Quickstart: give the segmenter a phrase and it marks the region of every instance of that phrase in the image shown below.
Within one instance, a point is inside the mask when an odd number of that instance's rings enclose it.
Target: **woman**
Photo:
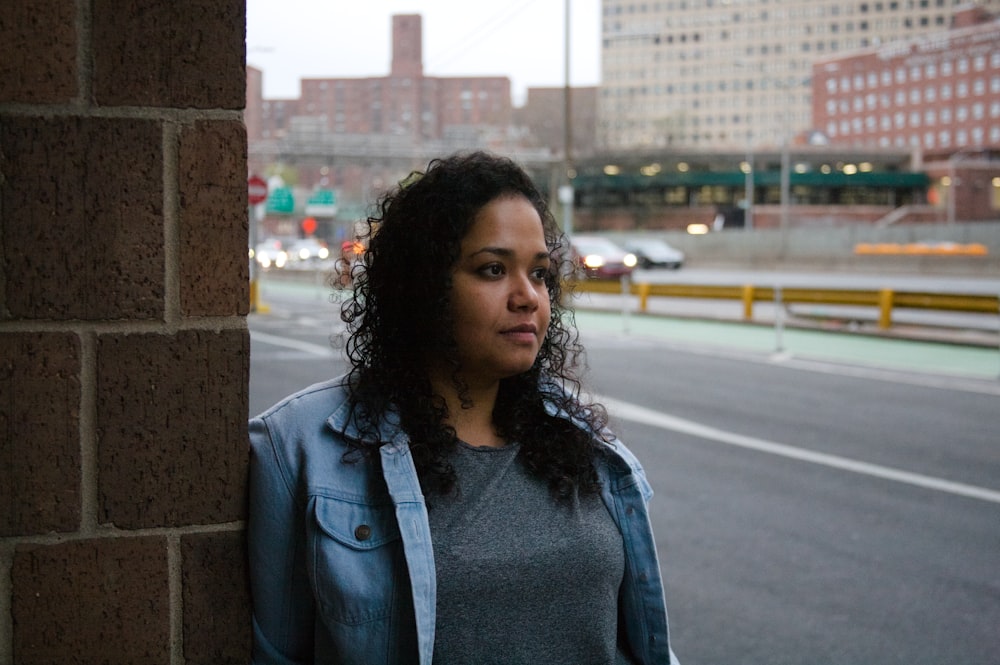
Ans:
[[[341,315],[348,326],[348,374],[290,396],[249,423],[252,447],[249,536],[254,615],[254,663],[669,663],[671,659],[662,586],[646,506],[651,490],[636,459],[607,430],[604,409],[581,403],[575,370],[580,351],[569,312],[561,305],[562,240],[546,204],[524,171],[508,159],[479,152],[436,160],[385,196],[369,222],[368,247]]]

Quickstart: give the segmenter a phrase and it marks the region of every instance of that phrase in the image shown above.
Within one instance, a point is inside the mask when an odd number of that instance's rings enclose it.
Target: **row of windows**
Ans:
[[[887,86],[918,82],[925,78],[929,80],[935,79],[939,74],[943,77],[949,77],[956,73],[961,75],[970,72],[970,64],[973,71],[981,72],[986,70],[988,61],[991,68],[1000,69],[1000,51],[994,51],[990,55],[980,54],[971,59],[964,57],[954,62],[947,60],[939,63],[935,62],[907,67],[903,66],[892,69],[883,69],[879,72],[872,71],[865,74],[856,74],[852,76],[832,77],[827,80],[825,86],[827,91],[832,94],[871,89]]]
[[[988,128],[980,127],[975,127],[969,130],[963,129],[954,131],[947,129],[910,134],[898,134],[894,136],[888,136],[884,135],[876,139],[877,146],[884,148],[908,148],[921,147],[925,149],[946,148],[960,148],[970,146],[981,146],[988,143],[995,145],[1000,144],[1000,126],[995,125]]]
[[[987,109],[985,104],[975,104],[970,106],[960,106],[954,109],[948,108],[906,112],[900,111],[880,116],[870,116],[828,121],[827,128],[830,136],[870,133],[878,131],[888,131],[925,126],[948,125],[953,122],[964,123],[970,120],[981,121],[987,117]],[[1000,119],[1000,100],[990,104],[988,114],[991,119]]]
[[[970,96],[984,96],[987,91],[987,82],[982,79],[974,79],[970,88],[969,81],[958,81],[953,85],[948,83],[937,86],[929,86],[923,89],[915,88],[908,90],[899,89],[892,96],[888,93],[870,93],[864,96],[856,96],[850,99],[844,98],[827,100],[825,104],[826,113],[830,115],[842,115],[904,106],[930,104],[949,101],[953,98],[964,99]],[[991,95],[1000,95],[1000,74],[990,77],[988,89]]]
[[[613,15],[657,13],[664,11],[678,11],[709,9],[720,7],[730,8],[734,6],[750,5],[755,7],[766,3],[767,0],[706,0],[670,0],[662,2],[635,2],[607,3],[603,10],[605,16]],[[862,13],[889,11],[941,8],[958,5],[965,0],[886,0],[888,1],[861,2],[857,10]],[[821,15],[839,15],[842,8],[836,4],[831,6],[808,8],[814,13]],[[851,8],[846,8],[844,13],[849,13]]]

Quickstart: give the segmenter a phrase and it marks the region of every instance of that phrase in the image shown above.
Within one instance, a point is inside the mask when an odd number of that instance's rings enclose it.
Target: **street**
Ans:
[[[674,650],[684,664],[997,663],[996,632],[1000,619],[1000,387],[994,378],[838,363],[830,360],[768,355],[734,345],[722,347],[600,329],[581,314],[581,336],[588,350],[587,390],[608,406],[614,429],[642,461],[655,491],[652,512],[666,587]],[[339,329],[336,306],[315,295],[268,291],[271,313],[251,315],[251,411],[255,414],[289,392],[342,371],[344,365],[329,339]],[[996,351],[980,350],[984,363],[996,362]],[[842,336],[828,335],[828,347]]]

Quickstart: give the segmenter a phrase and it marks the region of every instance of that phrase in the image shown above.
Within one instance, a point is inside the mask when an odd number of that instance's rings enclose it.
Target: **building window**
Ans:
[[[936,88],[932,86],[928,86],[925,90],[924,94],[926,102],[933,103],[936,99]]]

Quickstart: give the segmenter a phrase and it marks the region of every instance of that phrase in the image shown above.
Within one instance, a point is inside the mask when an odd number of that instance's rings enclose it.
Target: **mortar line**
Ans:
[[[165,121],[163,127],[163,199],[164,295],[164,319],[167,326],[179,326],[181,318],[180,291],[180,228],[179,182],[178,178],[179,140],[180,128],[176,122]]]
[[[180,534],[172,533],[167,536],[169,605],[169,629],[170,661],[171,665],[184,665],[183,630],[183,599],[182,576],[182,557],[180,545]]]
[[[98,391],[97,352],[97,335],[92,331],[85,331],[77,334],[80,344],[80,364],[79,383],[80,395],[78,428],[80,452],[80,535],[93,535],[98,529],[99,521],[99,474],[97,428],[97,395]]]
[[[93,28],[91,5],[91,0],[77,0],[76,13],[77,37],[77,47],[76,51],[77,63],[77,95],[80,106],[86,108],[91,106],[93,102],[93,62],[92,58]]]
[[[13,584],[12,575],[14,552],[14,544],[0,541],[0,665],[13,665],[13,626],[12,603]]]

